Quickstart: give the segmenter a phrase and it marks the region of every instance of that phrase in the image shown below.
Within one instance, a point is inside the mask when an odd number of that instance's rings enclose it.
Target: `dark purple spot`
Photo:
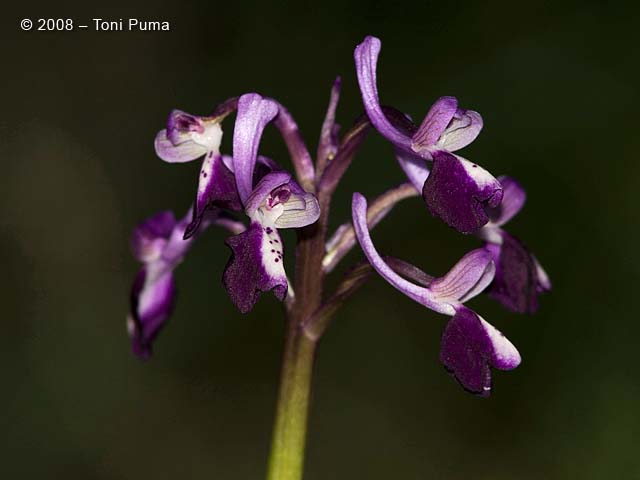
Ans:
[[[276,243],[278,243],[280,242],[276,239],[274,239],[275,244]]]
[[[276,257],[275,262],[278,263],[279,261],[278,257],[277,259]]]
[[[269,243],[272,244],[273,244],[273,241],[270,240]]]
[[[273,249],[270,251],[273,253],[276,251]]]
[[[475,164],[473,164],[473,168],[477,168],[477,165]]]

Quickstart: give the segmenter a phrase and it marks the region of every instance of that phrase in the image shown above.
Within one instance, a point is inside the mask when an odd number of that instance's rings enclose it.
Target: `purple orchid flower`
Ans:
[[[490,211],[491,221],[475,234],[485,241],[485,247],[492,255],[496,264],[496,275],[488,290],[489,295],[514,312],[523,313],[534,313],[538,307],[538,295],[547,292],[552,288],[549,278],[535,257],[518,238],[506,232],[501,227],[517,214],[524,205],[526,198],[526,193],[519,183],[511,177],[501,176],[499,180],[503,187],[504,193],[503,201],[499,207]]]
[[[258,148],[264,128],[279,114],[278,104],[257,94],[246,94],[239,98],[233,143],[233,167],[239,198],[246,214],[250,219],[250,224],[245,232],[227,239],[226,243],[232,249],[232,255],[224,271],[223,282],[233,302],[242,313],[250,311],[262,293],[272,290],[277,298],[282,301],[287,294],[288,282],[283,263],[284,247],[277,228],[299,228],[314,223],[319,218],[320,210],[318,202],[314,195],[303,190],[290,174],[275,167],[263,176],[256,175],[256,168]]]
[[[488,172],[476,164],[452,153],[468,145],[476,138],[484,124],[479,113],[459,108],[456,97],[442,97],[434,103],[419,127],[415,126],[408,117],[403,118],[393,114],[388,109],[381,107],[377,88],[376,69],[382,42],[376,37],[368,36],[354,51],[358,80],[365,109],[370,120],[379,133],[395,146],[400,164],[422,195],[431,213],[462,233],[471,233],[490,221],[486,209],[498,207],[502,199],[502,188],[497,180]],[[432,161],[433,165],[431,172],[426,168],[425,160]]]
[[[352,207],[353,222],[357,238],[370,264],[386,281],[413,300],[432,310],[452,317],[445,328],[441,343],[440,360],[464,388],[473,393],[487,397],[491,390],[491,367],[503,370],[510,370],[517,367],[521,360],[519,352],[502,334],[479,315],[465,306],[465,302],[483,291],[494,278],[495,266],[492,254],[483,248],[468,253],[443,277],[433,278],[412,265],[396,261],[385,261],[377,251],[372,241],[367,223],[367,201],[360,193],[354,193]]]
[[[191,217],[191,211],[181,221],[176,221],[174,214],[168,210],[154,215],[138,225],[133,232],[131,242],[133,254],[143,265],[136,276],[131,289],[131,307],[127,320],[127,327],[131,340],[133,353],[142,358],[150,358],[153,341],[166,323],[173,310],[175,304],[176,290],[173,271],[181,262],[194,243],[196,237],[194,236],[187,240],[183,239],[185,229]],[[204,218],[202,231],[212,224],[223,226],[233,232],[238,233],[244,230],[244,226],[218,211],[213,211]]]
[[[231,158],[220,155],[220,145],[223,133],[220,123],[229,111],[224,112],[221,116],[209,117],[194,116],[179,110],[173,110],[169,116],[166,129],[161,130],[157,135],[155,141],[155,148],[158,155],[161,159],[169,163],[183,163],[192,161],[204,156],[199,178],[199,182],[193,210],[193,216],[185,231],[185,238],[188,238],[195,233],[206,211],[213,208],[222,208],[237,212],[242,209],[231,167]]]

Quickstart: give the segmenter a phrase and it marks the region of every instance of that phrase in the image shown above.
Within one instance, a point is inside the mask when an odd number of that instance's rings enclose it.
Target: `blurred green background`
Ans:
[[[637,200],[639,181],[637,2],[431,2],[333,1],[316,3],[130,1],[90,5],[84,2],[12,4],[3,15],[0,34],[2,52],[0,138],[0,248],[3,331],[0,340],[3,387],[0,402],[0,474],[1,478],[132,479],[263,479],[276,398],[283,330],[281,307],[270,294],[246,317],[234,310],[219,280],[229,254],[222,231],[207,232],[177,273],[180,295],[176,312],[157,343],[154,359],[144,364],[130,354],[125,329],[129,284],[138,267],[128,251],[129,232],[138,221],[163,208],[183,214],[193,198],[199,164],[168,165],[155,158],[152,143],[172,107],[203,115],[225,98],[252,90],[275,97],[292,110],[313,152],[332,80],[339,73],[345,81],[338,121],[346,126],[362,112],[352,58],[353,47],[368,33],[383,38],[378,78],[382,100],[420,119],[437,96],[456,95],[464,107],[481,111],[486,123],[481,137],[463,153],[496,175],[507,173],[520,179],[530,195],[525,209],[507,228],[527,243],[550,274],[554,287],[535,316],[518,316],[481,297],[471,305],[504,332],[520,350],[524,361],[516,371],[494,373],[494,393],[488,401],[466,394],[438,363],[439,337],[446,320],[412,302],[375,277],[341,313],[321,343],[316,366],[306,479],[565,479],[640,478],[640,388],[637,357],[640,328],[635,302],[639,277]],[[408,259],[437,275],[478,241],[457,234],[426,213],[419,200],[405,201],[373,234],[382,252]],[[371,134],[340,188],[332,215],[335,226],[348,217],[351,191],[374,195],[403,180],[387,143]],[[22,32],[20,18],[75,18],[77,22],[132,17],[171,21],[171,32]],[[261,151],[286,163],[286,153],[276,133],[269,130]],[[231,121],[222,148],[230,152]],[[290,263],[294,237],[286,234]],[[362,257],[354,250],[345,266]]]

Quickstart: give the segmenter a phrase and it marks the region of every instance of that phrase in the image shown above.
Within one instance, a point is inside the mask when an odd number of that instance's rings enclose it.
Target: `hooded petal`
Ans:
[[[245,201],[245,211],[250,218],[255,214],[257,210],[268,203],[272,193],[280,187],[287,184],[291,181],[291,175],[284,171],[275,171],[267,174],[259,181],[249,197]]]
[[[502,202],[497,207],[487,210],[491,219],[492,224],[499,226],[503,225],[513,218],[522,208],[526,200],[526,192],[519,183],[514,178],[506,176],[499,176],[498,180],[502,186],[503,190],[503,195]]]
[[[131,240],[131,247],[135,258],[139,261],[145,263],[158,259],[162,254],[164,248],[176,224],[176,220],[172,211],[164,211],[156,214],[141,223],[134,229]]]
[[[355,232],[362,249],[370,263],[373,267],[387,282],[413,300],[437,312],[449,315],[454,315],[454,308],[450,304],[441,302],[431,293],[429,289],[410,282],[395,272],[383,259],[377,251],[371,239],[367,222],[367,201],[361,194],[357,192],[353,194],[352,209],[352,215]]]
[[[379,39],[371,36],[367,36],[362,43],[357,46],[354,53],[358,81],[365,109],[371,122],[381,135],[394,144],[408,150],[411,148],[411,138],[405,135],[393,126],[385,116],[380,105],[377,87],[377,75],[376,70],[378,57],[381,47],[381,43]]]
[[[237,186],[241,201],[245,202],[253,190],[253,177],[260,141],[265,127],[278,113],[278,106],[274,101],[264,98],[257,94],[253,93],[241,96],[238,102],[238,108],[233,140],[233,163]]]
[[[444,330],[441,343],[440,360],[466,390],[484,396],[488,396],[491,389],[491,367],[503,370],[509,370],[515,368],[520,364],[521,358],[516,348],[496,329],[474,312],[464,307],[459,307],[453,317],[448,323]]]
[[[243,314],[251,310],[260,297],[261,293],[273,290],[275,296],[281,301],[285,298],[287,290],[287,280],[283,264],[283,245],[277,230],[270,227],[264,227],[255,220],[245,232],[227,239],[226,244],[232,249],[232,255],[225,269],[223,276],[223,282],[232,301]]]
[[[433,104],[419,128],[413,136],[412,141],[412,149],[417,151],[435,145],[455,115],[458,108],[458,102],[456,98],[451,96],[446,96],[440,98]]]
[[[195,116],[179,110],[173,110],[169,116],[166,129],[159,132],[155,141],[156,152],[161,159],[171,163],[180,163],[190,161],[212,151],[218,153],[222,137],[222,130],[218,120]]]
[[[443,151],[434,152],[433,168],[423,186],[423,196],[432,215],[440,217],[446,223],[462,233],[470,233],[481,227],[490,220],[485,209],[497,207],[502,199],[502,189],[499,182],[485,170],[463,158]]]
[[[473,142],[480,132],[483,126],[483,121],[481,115],[477,112],[470,110],[458,109],[456,113],[438,141],[437,147],[450,152],[458,150]]]
[[[174,308],[176,292],[172,270],[167,271],[158,278],[151,278],[148,274],[147,267],[143,267],[138,274],[134,282],[131,293],[131,310],[127,320],[127,326],[132,345],[133,352],[138,356],[145,359],[150,357],[152,350],[152,343],[170,316]]]
[[[319,203],[315,195],[305,191],[292,179],[286,186],[288,190],[288,199],[282,203],[283,207],[282,213],[276,218],[275,225],[278,228],[300,228],[315,223],[318,219],[320,215],[320,208]]]
[[[194,205],[192,220],[185,230],[184,237],[186,239],[192,236],[199,226],[203,216],[208,209],[217,208],[222,208],[234,211],[240,211],[242,208],[236,185],[235,178],[232,172],[227,168],[221,155],[214,152],[209,152],[205,158],[202,165],[199,178],[198,188]]]
[[[520,313],[534,313],[538,307],[538,295],[551,287],[545,274],[540,278],[539,265],[533,256],[519,239],[501,230],[502,245],[489,245],[488,248],[494,256],[496,264],[496,272],[494,280],[488,291],[489,295],[510,310]]]
[[[268,173],[262,178],[246,202],[246,212],[248,216],[265,226],[280,228],[299,228],[315,222],[319,218],[320,210],[318,202],[314,195],[305,191],[292,179],[290,174],[282,171]]]
[[[463,303],[482,292],[492,282],[495,271],[495,266],[492,255],[484,249],[480,248],[467,253],[446,275],[435,280],[430,284],[429,288],[439,300],[446,302],[458,302]]]

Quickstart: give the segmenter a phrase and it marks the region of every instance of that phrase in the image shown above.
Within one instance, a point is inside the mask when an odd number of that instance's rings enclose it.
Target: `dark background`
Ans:
[[[0,296],[2,302],[0,432],[0,474],[3,478],[132,479],[264,479],[277,387],[283,330],[280,305],[268,294],[249,316],[235,312],[219,280],[228,255],[223,232],[213,230],[204,236],[177,272],[180,294],[177,310],[157,343],[154,359],[144,364],[131,355],[124,327],[129,285],[137,267],[128,250],[129,233],[136,223],[157,210],[172,209],[181,216],[193,198],[199,164],[167,165],[155,157],[151,142],[173,107],[204,115],[225,98],[253,90],[277,98],[293,112],[313,152],[333,76],[342,74],[345,88],[338,119],[346,127],[362,111],[352,57],[353,48],[368,33],[383,38],[378,78],[382,100],[421,119],[437,96],[456,95],[464,107],[481,111],[486,123],[481,137],[462,153],[497,175],[508,173],[520,179],[529,193],[526,208],[507,227],[531,246],[555,285],[535,316],[512,315],[487,298],[475,299],[471,305],[506,334],[523,354],[523,364],[514,372],[495,372],[493,397],[485,401],[463,392],[438,363],[439,338],[446,319],[421,308],[375,277],[338,316],[319,348],[309,433],[306,479],[566,479],[639,478],[640,391],[637,355],[640,330],[635,303],[639,278],[637,200],[639,181],[637,3],[592,2],[429,2],[335,1],[312,4],[248,2],[236,4],[211,2],[126,2],[104,5],[15,3],[3,13],[1,24],[0,123]],[[373,234],[380,249],[440,274],[478,241],[457,234],[427,214],[418,199],[404,202]],[[403,180],[387,143],[372,134],[339,189],[333,213],[335,226],[347,218],[351,191],[374,195]],[[171,32],[22,32],[20,18],[90,18],[170,20]],[[284,147],[271,129],[261,151],[287,163]],[[230,153],[231,121],[222,147]],[[295,237],[286,234],[290,262]],[[345,266],[362,257],[357,250],[348,257]]]

